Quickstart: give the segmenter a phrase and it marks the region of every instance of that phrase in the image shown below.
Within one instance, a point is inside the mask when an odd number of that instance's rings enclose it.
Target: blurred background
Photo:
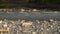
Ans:
[[[54,8],[59,8],[60,2],[59,0],[0,0],[0,8],[14,8],[23,7],[27,7],[36,8],[41,7],[39,8],[45,7],[43,8],[48,7],[46,8],[54,7],[52,8],[56,7]]]

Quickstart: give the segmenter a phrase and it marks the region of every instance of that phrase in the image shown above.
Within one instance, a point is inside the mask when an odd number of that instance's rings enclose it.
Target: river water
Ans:
[[[52,13],[48,12],[50,13],[46,12],[47,13],[41,12],[43,13],[39,12],[22,12],[24,13],[18,12],[7,12],[9,13],[5,12],[0,12],[0,19],[4,19],[13,20],[19,20],[17,19],[26,20],[46,20],[53,19],[60,20],[60,12],[57,13],[51,12]]]

